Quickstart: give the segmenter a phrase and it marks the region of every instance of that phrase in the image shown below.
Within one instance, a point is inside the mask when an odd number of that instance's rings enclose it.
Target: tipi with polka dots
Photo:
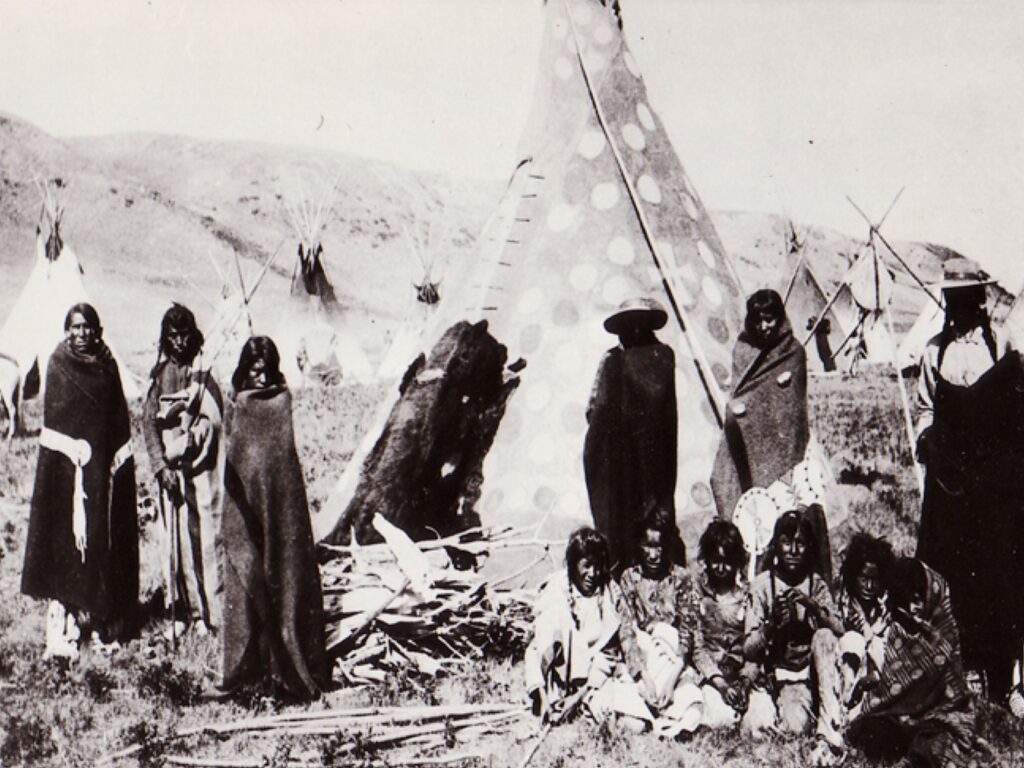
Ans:
[[[538,535],[550,539],[591,521],[582,457],[589,395],[602,354],[618,340],[603,329],[603,322],[626,298],[654,297],[669,311],[669,324],[657,334],[676,351],[679,416],[679,468],[676,501],[681,527],[690,540],[714,511],[709,476],[720,433],[720,420],[731,375],[731,346],[739,331],[744,294],[713,225],[652,108],[636,62],[624,42],[617,11],[596,0],[548,0],[544,10],[544,37],[533,111],[521,144],[521,158],[498,210],[481,237],[479,257],[467,278],[453,281],[438,311],[432,340],[457,321],[487,319],[492,336],[508,347],[509,359],[527,361],[484,463],[482,491],[477,511],[485,524],[538,525]],[[329,533],[346,503],[362,461],[380,432],[372,429],[337,490],[313,524],[319,537]]]

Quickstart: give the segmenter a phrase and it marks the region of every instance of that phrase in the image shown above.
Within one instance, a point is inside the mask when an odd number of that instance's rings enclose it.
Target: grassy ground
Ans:
[[[334,765],[334,740],[194,737],[165,748],[158,739],[178,728],[240,719],[255,712],[275,711],[275,702],[255,696],[242,704],[197,702],[197,692],[217,674],[218,650],[215,638],[187,637],[175,655],[160,633],[166,624],[155,618],[143,628],[142,636],[109,659],[86,648],[80,661],[70,669],[42,658],[43,606],[20,595],[18,585],[36,449],[33,437],[0,444],[0,641],[0,766],[37,765],[91,765],[102,755],[140,740],[148,748],[125,764],[160,765],[162,753],[225,758],[258,757],[268,766],[284,765],[289,757],[301,757],[314,765]],[[857,527],[886,535],[904,553],[913,549],[918,504],[894,381],[882,376],[857,379],[829,378],[812,381],[812,422],[833,460],[833,470],[847,481],[839,489],[851,512],[848,523],[832,535],[837,552]],[[598,768],[623,765],[752,768],[756,766],[803,766],[812,741],[803,739],[746,740],[734,732],[702,733],[686,744],[664,743],[647,735],[635,736],[584,721],[553,731],[533,759],[532,765]],[[353,449],[379,392],[349,390],[297,395],[295,408],[296,428],[312,504],[320,504]],[[468,668],[464,674],[440,680],[399,677],[372,688],[334,691],[312,709],[370,704],[492,702],[526,703],[520,664],[485,660]],[[978,731],[994,745],[993,766],[1024,765],[1024,730],[1000,711],[979,707]],[[498,768],[517,765],[532,741],[533,725],[525,722],[511,732],[476,745],[488,756],[479,762]],[[152,598],[159,577],[144,527],[143,598]],[[389,765],[386,753],[365,752],[340,764]],[[145,457],[138,455],[141,498],[152,492]],[[29,428],[38,427],[38,405],[29,404]],[[847,765],[864,766],[867,762],[853,757]]]

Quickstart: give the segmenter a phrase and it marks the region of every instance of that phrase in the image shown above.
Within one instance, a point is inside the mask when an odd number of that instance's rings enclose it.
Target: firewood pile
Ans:
[[[414,543],[402,531],[378,516],[373,523],[384,539],[384,543],[366,546],[327,546],[334,557],[321,566],[329,652],[337,658],[334,675],[349,684],[381,682],[397,672],[434,676],[486,658],[518,658],[527,644],[532,624],[533,590],[504,587],[522,573],[550,558],[550,544],[526,537],[529,532],[511,529],[497,531],[477,529],[443,539]],[[503,549],[523,549],[529,566],[500,579],[488,579],[476,570],[458,570],[452,563],[478,559]]]

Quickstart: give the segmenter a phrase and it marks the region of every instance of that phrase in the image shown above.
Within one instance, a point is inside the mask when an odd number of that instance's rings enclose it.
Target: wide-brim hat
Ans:
[[[942,290],[952,290],[994,284],[996,280],[983,270],[977,262],[964,257],[955,257],[945,261],[943,265],[943,277],[941,281],[932,285],[932,288]]]
[[[657,330],[665,326],[668,316],[665,310],[657,300],[646,297],[638,297],[624,301],[615,313],[607,318],[604,323],[604,328],[610,333],[619,335],[628,327],[638,327],[648,330]]]

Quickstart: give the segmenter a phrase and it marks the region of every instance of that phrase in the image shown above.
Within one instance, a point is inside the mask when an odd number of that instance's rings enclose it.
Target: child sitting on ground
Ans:
[[[703,724],[711,728],[731,726],[739,722],[746,712],[750,691],[757,678],[757,666],[743,658],[744,619],[749,593],[746,583],[740,578],[745,569],[748,557],[739,529],[731,522],[719,519],[711,522],[700,538],[698,555],[705,565],[695,584],[695,599],[700,629],[698,634],[704,641],[694,652],[695,664],[702,677],[702,693],[704,704]]]
[[[745,618],[744,654],[747,660],[761,665],[767,680],[767,688],[759,686],[751,692],[744,727],[755,735],[771,723],[784,732],[802,734],[811,731],[816,719],[812,672],[812,638],[817,630],[827,629],[838,635],[843,631],[827,581],[813,569],[818,557],[811,523],[801,512],[793,510],[782,514],[776,523],[769,549],[769,568],[755,578],[751,586],[750,606]]]
[[[617,606],[622,619],[619,636],[630,678],[651,713],[645,718],[654,732],[663,737],[672,738],[695,732],[702,719],[703,701],[693,664],[693,654],[700,641],[695,638],[700,629],[696,615],[691,577],[685,569],[685,549],[671,511],[654,505],[645,516],[640,541],[633,565],[625,570],[620,577]],[[626,692],[620,690],[618,698],[623,698]]]

